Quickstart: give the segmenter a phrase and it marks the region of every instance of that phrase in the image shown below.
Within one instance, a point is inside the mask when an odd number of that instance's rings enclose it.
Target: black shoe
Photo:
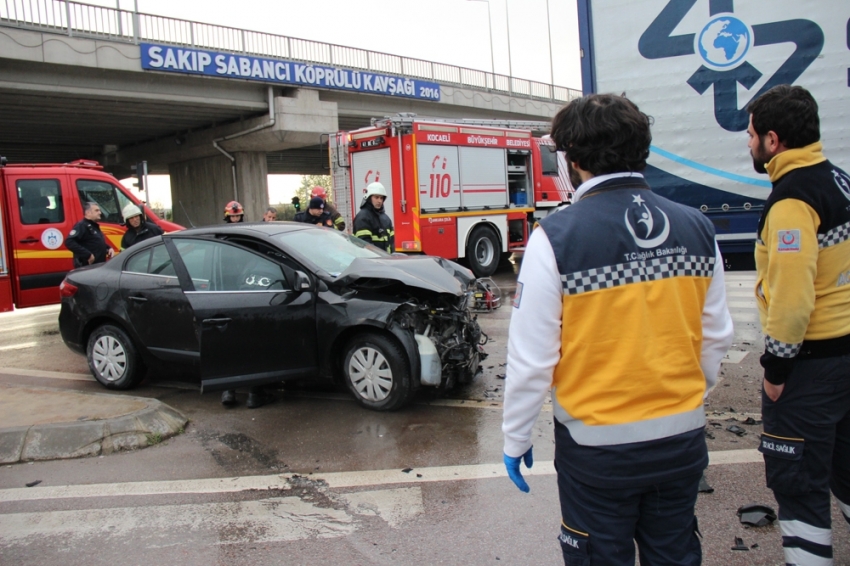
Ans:
[[[221,404],[226,407],[230,407],[235,406],[237,402],[236,399],[236,395],[235,390],[226,390],[222,392],[221,400]]]
[[[249,408],[258,408],[264,405],[272,402],[275,398],[273,394],[261,390],[259,391],[250,391],[248,397],[246,406]]]

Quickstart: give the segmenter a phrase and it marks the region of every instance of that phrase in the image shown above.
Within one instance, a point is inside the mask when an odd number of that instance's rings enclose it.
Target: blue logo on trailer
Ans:
[[[743,62],[752,44],[752,33],[746,24],[737,18],[729,16],[721,16],[711,20],[697,36],[696,49],[707,66],[723,69],[732,68]]]
[[[296,85],[352,91],[390,96],[439,101],[441,91],[438,83],[403,77],[307,63],[172,46],[144,43],[140,44],[142,69],[149,70],[240,79],[279,84]]]
[[[646,59],[661,59],[698,53],[703,63],[686,82],[701,96],[713,85],[715,121],[725,130],[735,132],[747,130],[749,118],[746,108],[739,108],[738,83],[750,90],[761,78],[763,74],[745,59],[751,49],[772,44],[793,43],[796,49],[751,99],[779,84],[793,84],[820,54],[824,44],[823,30],[815,22],[800,19],[760,24],[750,26],[733,16],[733,0],[710,0],[709,5],[711,19],[698,34],[671,35],[675,29],[696,4],[698,0],[670,0],[642,35],[638,44],[639,51]]]

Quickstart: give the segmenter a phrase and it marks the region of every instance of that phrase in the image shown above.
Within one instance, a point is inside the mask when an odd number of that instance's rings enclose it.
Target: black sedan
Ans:
[[[86,356],[94,377],[108,389],[129,389],[144,379],[147,366],[177,365],[200,382],[202,392],[294,380],[335,380],[345,384],[362,406],[377,410],[394,410],[407,404],[422,385],[443,389],[472,381],[478,369],[485,337],[470,310],[475,282],[470,271],[442,258],[391,255],[336,230],[283,222],[213,226],[176,232],[139,243],[107,263],[71,271],[60,287],[62,299],[59,321],[62,338],[70,348]]]

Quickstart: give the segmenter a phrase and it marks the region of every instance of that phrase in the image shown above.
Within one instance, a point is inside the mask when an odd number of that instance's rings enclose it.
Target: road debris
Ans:
[[[741,523],[747,525],[758,527],[766,526],[774,522],[778,518],[775,512],[770,506],[754,503],[740,507],[737,511]]]

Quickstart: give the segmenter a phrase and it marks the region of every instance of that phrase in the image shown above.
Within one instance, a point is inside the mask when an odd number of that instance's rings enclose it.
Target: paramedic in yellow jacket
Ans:
[[[509,330],[506,386],[503,422],[505,463],[510,477],[523,492],[529,489],[519,470],[520,461],[532,465],[532,432],[545,398],[551,389],[555,427],[555,459],[562,513],[559,536],[565,564],[634,566],[636,540],[642,566],[664,565],[696,566],[702,562],[694,510],[699,481],[708,459],[704,435],[704,396],[715,383],[720,363],[732,339],[732,323],[726,304],[722,263],[711,222],[695,209],[679,205],[653,193],[643,176],[651,140],[649,118],[626,98],[612,95],[591,95],[569,102],[554,119],[551,134],[558,150],[566,152],[573,184],[578,187],[573,205],[543,219],[532,235],[523,258]]]
[[[818,105],[810,93],[800,86],[778,85],[750,103],[749,146],[755,170],[769,175],[773,187],[760,218],[756,248],[757,285],[756,291],[766,348],[761,360],[764,372],[762,404],[764,428],[760,449],[765,459],[767,483],[777,499],[786,564],[832,565],[830,487],[846,520],[850,523],[850,176],[825,158],[820,140]]]

